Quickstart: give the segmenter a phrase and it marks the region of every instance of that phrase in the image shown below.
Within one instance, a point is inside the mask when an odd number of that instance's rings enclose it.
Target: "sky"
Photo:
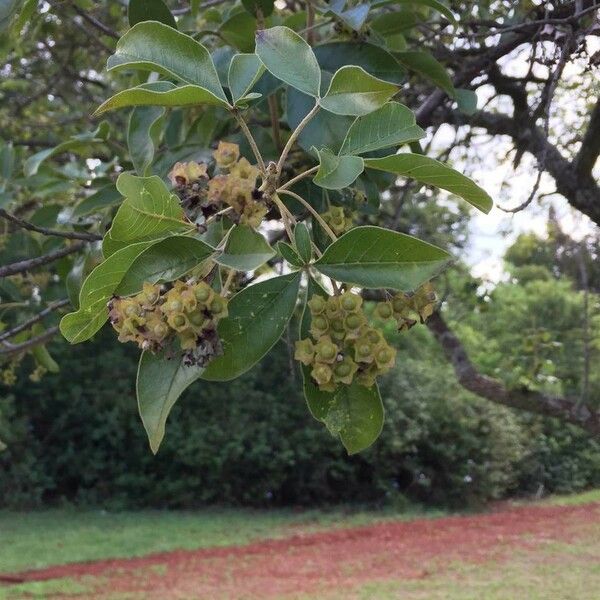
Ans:
[[[470,265],[473,274],[494,283],[503,279],[506,275],[504,271],[502,257],[506,249],[520,233],[532,231],[545,236],[549,206],[552,205],[563,230],[575,239],[580,239],[595,229],[596,225],[585,216],[571,208],[565,198],[555,193],[540,200],[536,199],[523,211],[512,214],[500,210],[498,206],[512,208],[520,205],[528,199],[538,175],[537,163],[532,156],[525,154],[518,168],[513,168],[510,140],[497,137],[479,136],[473,140],[470,158],[451,156],[451,162],[455,168],[465,171],[494,198],[495,206],[487,216],[473,209],[470,224],[470,245],[462,258]],[[576,122],[578,113],[587,114],[586,101],[589,95],[583,94],[578,84],[571,89],[557,91],[550,112],[550,129],[556,135],[572,136],[573,131],[565,130],[565,123]],[[499,111],[508,114],[512,114],[512,103],[506,96],[490,102],[491,91],[490,87],[482,86],[477,91],[479,108],[486,104],[486,110]],[[528,56],[518,50],[506,58],[501,66],[504,73],[514,76],[523,76],[528,66]],[[563,81],[580,83],[587,77],[595,77],[594,73],[584,71],[587,61],[585,57],[567,64],[563,76]],[[436,134],[432,146],[433,151],[443,149],[454,139],[455,129],[444,125]],[[538,195],[551,194],[556,188],[553,179],[545,173],[541,178]],[[600,50],[600,38],[590,37],[588,41],[588,56]],[[547,77],[544,67],[540,67],[536,75]],[[597,80],[592,80],[592,85],[598,90]]]

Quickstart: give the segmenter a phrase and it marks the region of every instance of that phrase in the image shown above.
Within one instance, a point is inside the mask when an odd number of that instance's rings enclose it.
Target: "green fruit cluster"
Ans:
[[[433,314],[437,300],[436,294],[430,282],[421,286],[415,293],[407,293],[399,292],[388,300],[377,303],[374,310],[374,316],[378,319],[384,321],[392,319],[396,321],[399,330],[405,330],[409,329],[417,323],[416,317],[423,323]]]
[[[339,206],[331,206],[327,211],[321,214],[321,216],[334,233],[339,236],[351,229],[354,225],[354,212]]]
[[[159,285],[144,284],[142,292],[132,297],[114,297],[109,303],[109,314],[112,325],[119,334],[118,338],[120,342],[134,341],[142,350],[159,351],[169,342],[177,340],[181,350],[195,350],[210,331],[211,338],[219,320],[227,315],[227,299],[219,295],[204,281],[196,282],[176,281],[170,289],[163,291]]]
[[[308,302],[311,315],[310,337],[296,342],[295,358],[307,367],[311,367],[311,377],[322,391],[333,391],[340,385],[349,385],[355,382],[366,387],[373,386],[377,377],[390,370],[395,362],[396,350],[389,345],[379,330],[369,325],[363,309],[361,296],[350,292],[346,292],[338,296],[324,297],[315,294]]]

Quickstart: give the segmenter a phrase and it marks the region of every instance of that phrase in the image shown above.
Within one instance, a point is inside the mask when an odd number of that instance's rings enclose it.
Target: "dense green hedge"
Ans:
[[[251,373],[229,384],[196,383],[178,404],[170,417],[164,444],[156,458],[150,452],[136,410],[133,386],[136,359],[126,346],[115,343],[110,332],[92,345],[78,347],[56,346],[61,372],[35,384],[22,377],[18,386],[0,391],[0,436],[9,446],[0,456],[0,505],[21,507],[66,501],[115,507],[126,506],[188,507],[208,503],[233,503],[257,505],[307,504],[356,501],[402,501],[406,497],[429,503],[459,506],[522,491],[567,491],[600,484],[600,447],[574,429],[538,419],[516,415],[462,391],[424,328],[416,328],[403,337],[395,373],[383,383],[382,389],[388,417],[382,437],[370,451],[347,458],[340,444],[307,415],[286,347],[281,345]]]

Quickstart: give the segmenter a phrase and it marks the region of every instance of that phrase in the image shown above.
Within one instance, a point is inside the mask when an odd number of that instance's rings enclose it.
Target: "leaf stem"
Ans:
[[[320,108],[320,104],[316,103],[314,106],[298,125],[294,131],[293,131],[284,148],[277,164],[277,174],[280,176],[285,161],[293,145],[300,134],[305,127],[312,119],[316,115]]]
[[[266,175],[266,169],[264,161],[257,144],[248,127],[243,118],[239,114],[237,110],[233,110],[231,111],[239,125],[242,131],[246,137],[251,147],[257,161],[261,174]]]
[[[333,241],[337,241],[337,237],[335,234],[315,209],[303,198],[294,192],[289,190],[280,188],[276,191],[279,193],[286,194],[292,197],[302,204],[312,215],[316,219],[320,225]]]
[[[295,224],[295,219],[291,213],[287,208],[283,202],[275,195],[272,198],[272,199],[280,211],[286,232],[291,243],[293,240],[293,235],[291,227],[291,222]]]
[[[317,165],[301,173],[290,180],[281,186],[278,191],[285,190],[293,186],[294,184],[318,171],[320,165]]]
[[[223,286],[221,291],[221,295],[225,297],[228,294],[229,288],[233,280],[235,274],[235,270],[234,269],[230,269],[227,276],[226,280]]]

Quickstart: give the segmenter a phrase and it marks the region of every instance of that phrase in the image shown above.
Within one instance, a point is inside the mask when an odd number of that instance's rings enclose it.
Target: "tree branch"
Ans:
[[[580,175],[589,176],[600,154],[600,99],[598,99],[591,113],[588,127],[583,138],[581,147],[575,161],[575,169]]]
[[[0,277],[5,277],[30,270],[35,268],[55,261],[59,259],[79,251],[86,245],[81,241],[70,246],[54,251],[42,256],[13,263],[4,266],[0,266]]]
[[[543,415],[557,418],[577,426],[585,430],[596,437],[600,436],[600,413],[592,410],[587,406],[578,404],[576,400],[550,395],[523,387],[516,389],[509,389],[501,382],[481,374],[477,371],[468,356],[465,349],[460,341],[448,326],[440,314],[436,312],[426,322],[429,329],[440,344],[447,358],[453,367],[459,382],[464,388],[481,397],[498,404]]]
[[[70,232],[51,229],[37,226],[16,216],[9,213],[5,209],[0,209],[0,217],[5,219],[24,229],[42,234],[48,236],[59,237],[67,239],[89,241],[99,241],[103,237],[97,234],[81,232]]]
[[[549,142],[542,129],[526,118],[513,118],[503,114],[480,111],[469,117],[455,111],[438,111],[443,121],[460,125],[467,125],[484,128],[492,135],[505,135],[511,137],[520,153],[526,151],[533,155],[539,162],[544,164],[546,171],[555,179],[557,192],[564,196],[572,207],[587,215],[591,220],[600,226],[600,188],[590,173],[586,175],[578,172],[574,163],[565,158],[553,144]]]
[[[5,341],[1,343],[6,347],[0,349],[0,355],[14,355],[28,350],[38,345],[45,343],[57,334],[59,330],[58,326],[53,326],[41,334],[19,344],[11,344]]]
[[[30,328],[37,323],[43,320],[47,315],[60,308],[70,303],[70,299],[62,299],[48,304],[48,306],[33,317],[22,323],[6,331],[3,331],[0,335],[0,342],[2,342]]]

